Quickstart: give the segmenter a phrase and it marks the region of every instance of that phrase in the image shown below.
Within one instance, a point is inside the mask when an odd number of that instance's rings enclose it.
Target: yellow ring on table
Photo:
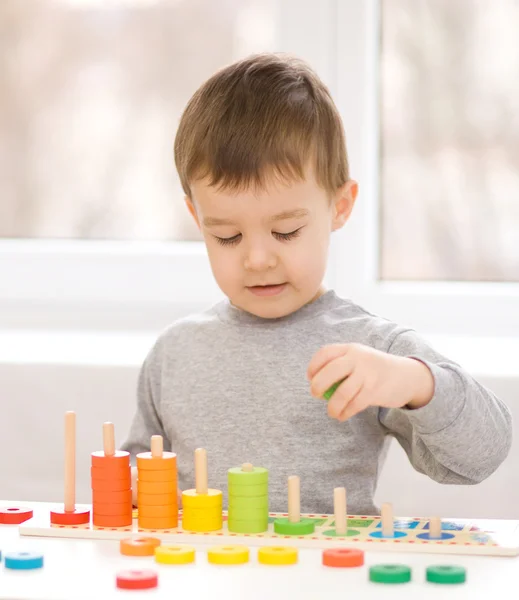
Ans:
[[[296,547],[276,546],[271,547],[261,547],[258,551],[258,560],[261,564],[272,565],[289,565],[297,563],[298,559],[298,551]]]
[[[162,545],[155,548],[155,562],[162,564],[187,564],[195,561],[195,550],[192,546],[172,545]]]
[[[249,562],[249,550],[247,547],[239,545],[223,545],[221,546],[216,546],[209,548],[207,554],[209,562],[213,564],[225,565],[238,564],[243,564]]]

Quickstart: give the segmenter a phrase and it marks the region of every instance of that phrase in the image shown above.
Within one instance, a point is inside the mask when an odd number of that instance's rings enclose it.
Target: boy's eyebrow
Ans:
[[[284,211],[272,216],[268,221],[273,222],[294,218],[301,218],[309,215],[309,211],[306,209],[296,209],[291,211]],[[223,225],[233,225],[237,224],[228,219],[224,219],[213,217],[207,217],[203,219],[203,224],[208,227],[212,226]]]

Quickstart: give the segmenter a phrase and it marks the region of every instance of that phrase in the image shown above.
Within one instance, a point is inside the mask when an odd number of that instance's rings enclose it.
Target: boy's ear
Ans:
[[[345,184],[338,189],[333,209],[334,213],[332,221],[332,231],[339,229],[346,223],[350,216],[358,194],[358,183],[352,180],[348,180]]]
[[[196,214],[196,209],[192,200],[189,196],[185,196],[185,202],[188,209],[194,220],[198,228],[200,229],[200,224],[197,213]]]

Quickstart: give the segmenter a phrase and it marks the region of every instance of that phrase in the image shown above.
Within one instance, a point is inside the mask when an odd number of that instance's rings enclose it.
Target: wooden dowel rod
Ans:
[[[295,476],[289,476],[288,481],[288,520],[293,523],[299,523],[301,518],[300,513],[300,477],[293,475]]]
[[[195,449],[195,469],[196,491],[197,494],[208,494],[208,484],[207,461],[207,457],[206,450],[201,448]]]
[[[336,535],[346,535],[347,531],[347,517],[346,494],[346,489],[343,487],[338,487],[334,489],[334,504],[335,526]]]
[[[113,423],[109,422],[105,422],[103,425],[103,448],[105,456],[114,456],[115,452],[115,440],[114,427]]]
[[[75,512],[75,505],[76,451],[76,415],[74,411],[68,411],[65,415],[65,462],[64,485],[64,508],[65,512]]]

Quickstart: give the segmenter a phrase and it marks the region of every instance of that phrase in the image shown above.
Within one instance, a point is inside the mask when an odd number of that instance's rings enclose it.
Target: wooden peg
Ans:
[[[293,523],[297,523],[301,520],[300,509],[300,478],[294,475],[288,477],[288,518],[289,522]]]
[[[75,495],[76,463],[76,415],[74,411],[69,411],[65,413],[65,461],[64,494],[64,511],[72,513],[75,511]]]
[[[389,503],[384,503],[381,508],[382,533],[383,537],[394,537],[394,521],[392,505]]]
[[[250,463],[244,463],[242,466],[242,471],[247,472],[252,472],[253,470],[253,465]]]
[[[441,518],[435,516],[430,519],[429,528],[429,537],[432,539],[441,539],[442,535]]]
[[[195,449],[195,469],[196,491],[197,494],[208,494],[208,480],[207,461],[207,457],[206,450],[201,448]]]
[[[343,487],[338,487],[334,489],[334,505],[335,527],[336,535],[342,536],[347,534],[347,517],[346,494],[346,489]]]
[[[162,436],[158,435],[153,435],[151,438],[151,454],[153,458],[162,458],[163,454],[163,440]]]
[[[65,452],[64,463],[65,467],[64,471],[64,502],[63,509],[50,510],[50,519],[52,524],[67,526],[76,526],[82,524],[88,523],[90,519],[90,509],[76,509],[75,498],[76,458],[76,415],[74,411],[69,411],[65,413]]]
[[[106,457],[110,457],[115,455],[115,440],[114,427],[113,423],[109,422],[105,422],[103,425],[103,447],[104,453]]]

